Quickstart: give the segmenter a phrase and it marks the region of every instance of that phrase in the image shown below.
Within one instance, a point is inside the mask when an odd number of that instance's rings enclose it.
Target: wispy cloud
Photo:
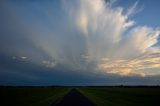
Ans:
[[[154,70],[149,73],[144,70],[145,71],[141,71],[139,70],[146,69],[160,68],[160,62],[159,64],[160,58],[160,53],[154,53],[152,54],[143,55],[141,56],[133,59],[127,60],[120,60],[104,59],[102,61],[100,65],[99,63],[99,68],[105,71],[106,71],[106,73],[118,74],[123,75],[136,75],[143,76],[152,75],[156,75],[160,72],[155,72]]]
[[[45,61],[45,60],[41,62],[48,68],[52,68],[56,66],[56,63],[53,61]]]
[[[22,56],[21,59],[27,59],[27,57]]]
[[[126,13],[127,16],[131,16],[143,10],[141,9],[143,8],[139,8],[137,7],[138,5],[138,1],[136,1],[133,5],[129,7]]]

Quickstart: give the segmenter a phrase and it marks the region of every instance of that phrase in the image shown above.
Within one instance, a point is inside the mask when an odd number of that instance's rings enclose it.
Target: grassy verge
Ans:
[[[1,99],[0,106],[48,106],[55,102],[56,102],[62,98],[69,90],[69,88],[58,87],[54,88],[45,88],[35,87],[27,88],[29,87],[25,88],[20,88],[16,87],[18,88],[0,88],[0,97]]]
[[[97,88],[85,87],[87,88],[79,88],[79,91],[89,98],[90,99],[96,104],[99,106],[158,106],[160,103],[158,98],[160,98],[160,88],[99,88],[101,87]]]

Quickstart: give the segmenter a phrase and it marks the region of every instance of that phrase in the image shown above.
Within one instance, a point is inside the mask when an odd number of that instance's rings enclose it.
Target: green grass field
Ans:
[[[26,88],[20,87],[15,88],[17,87],[13,88],[0,88],[0,98],[1,98],[0,102],[0,106],[49,106],[53,103],[60,100],[67,92],[68,94],[69,88],[58,87],[54,88],[48,88],[34,87],[28,88],[30,87],[24,87]]]
[[[89,98],[91,100],[96,104],[99,106],[160,106],[160,88],[103,88],[99,87],[95,88],[87,87],[83,87],[85,88],[79,88],[79,91]]]

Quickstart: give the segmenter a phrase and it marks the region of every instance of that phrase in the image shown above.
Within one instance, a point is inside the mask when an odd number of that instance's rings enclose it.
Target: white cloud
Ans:
[[[137,57],[142,56],[142,57],[146,54],[150,56],[154,54],[148,54],[152,50],[157,47],[153,46],[158,42],[158,38],[160,33],[160,29],[156,28],[156,29],[146,26],[135,26],[129,30],[129,27],[134,25],[134,20],[130,20],[129,17],[134,14],[138,11],[137,4],[138,6],[138,2],[135,2],[135,4],[129,8],[127,13],[123,15],[123,10],[125,10],[121,7],[114,7],[110,6],[109,1],[107,5],[103,0],[95,0],[94,2],[89,0],[82,0],[76,1],[70,0],[65,2],[65,7],[67,13],[71,13],[69,16],[73,23],[77,23],[77,26],[73,26],[80,30],[86,38],[87,49],[88,51],[86,55],[87,55],[87,59],[91,61],[95,61],[100,68],[101,69],[105,70],[107,73],[111,73],[123,75],[127,75],[131,74],[143,76],[148,75],[144,72],[135,71],[137,70],[149,68],[160,68],[160,67],[159,63],[155,63],[159,61],[159,60],[155,62],[155,60],[160,58],[158,54],[156,58],[153,58],[145,57],[145,59],[141,59],[141,58],[136,59]],[[78,3],[78,6],[73,5]],[[102,60],[105,61],[105,63],[102,63]],[[124,32],[128,30],[128,33]],[[72,8],[69,7],[72,6]]]
[[[19,58],[23,59],[27,59],[27,57],[23,56]]]
[[[137,12],[137,8],[138,2],[137,0],[128,10],[126,14],[128,16],[132,15]]]
[[[152,72],[146,73],[145,70],[141,71],[136,71],[139,70],[153,68],[160,68],[158,63],[157,63],[160,56],[156,54],[156,58],[149,57],[159,52],[160,51],[159,46],[155,46],[156,43],[158,43],[158,39],[160,32],[160,28],[154,28],[147,26],[139,26],[135,25],[135,21],[128,18],[138,10],[137,8],[138,2],[136,2],[129,8],[127,13],[124,15],[124,7],[116,7],[112,6],[114,0],[110,2],[106,2],[105,0],[62,0],[59,2],[53,3],[46,5],[36,2],[30,7],[32,7],[31,12],[29,6],[20,7],[16,6],[17,10],[24,10],[29,12],[23,12],[25,19],[30,18],[24,21],[25,27],[27,30],[27,34],[23,36],[26,36],[33,43],[34,47],[37,47],[39,51],[34,53],[44,52],[38,57],[34,55],[32,59],[37,59],[36,63],[43,60],[47,60],[50,58],[56,61],[56,63],[52,61],[42,61],[43,65],[50,67],[55,67],[58,63],[74,70],[83,70],[88,71],[93,69],[86,69],[91,68],[90,65],[98,71],[102,70],[108,73],[112,73],[120,75],[131,75],[131,74],[144,76],[147,75],[152,74]],[[39,14],[44,17],[42,18],[33,13],[32,14],[33,10],[39,12]],[[27,49],[24,54],[27,54],[29,50]],[[43,58],[45,54],[47,58]],[[20,54],[19,50],[17,54]],[[24,56],[23,59],[27,59]],[[41,60],[38,58],[41,57]]]
[[[56,62],[54,61],[45,61],[45,60],[41,62],[48,68],[52,68],[56,66]]]

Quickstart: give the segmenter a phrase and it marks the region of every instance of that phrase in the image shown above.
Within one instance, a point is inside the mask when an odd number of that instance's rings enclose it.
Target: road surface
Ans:
[[[95,104],[82,94],[77,90],[76,89],[72,89],[68,94],[66,94],[60,102],[56,104],[51,105],[53,106],[97,106]]]

